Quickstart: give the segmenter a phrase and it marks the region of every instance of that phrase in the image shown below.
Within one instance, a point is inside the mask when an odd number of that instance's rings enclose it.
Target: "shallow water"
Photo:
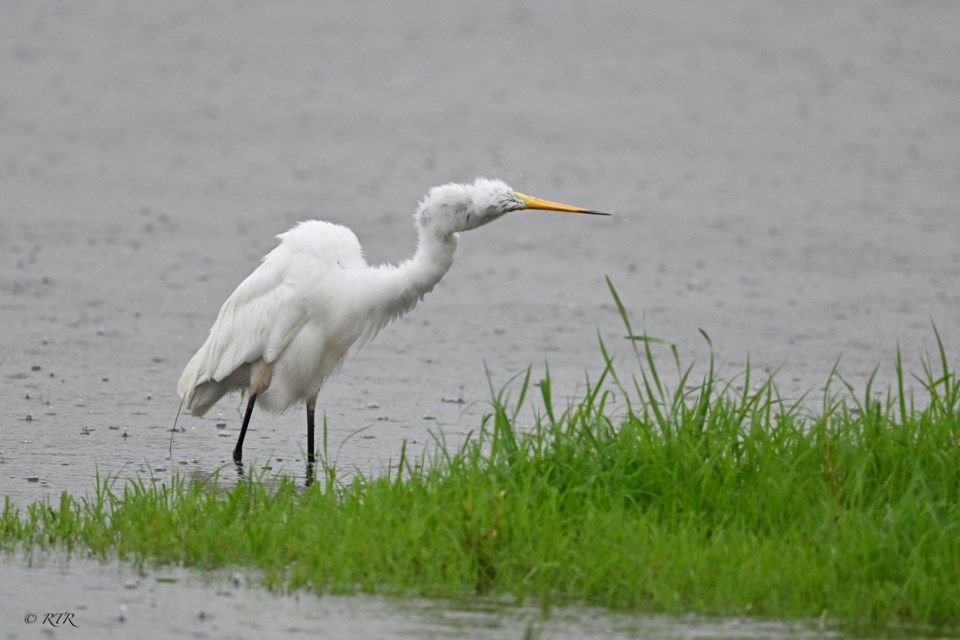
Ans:
[[[785,624],[740,618],[714,619],[700,617],[636,616],[585,607],[556,607],[546,616],[533,606],[511,606],[489,601],[443,601],[356,596],[315,596],[309,593],[275,594],[248,585],[250,577],[241,572],[221,572],[199,578],[195,572],[167,568],[136,573],[128,567],[80,559],[46,559],[44,564],[29,567],[22,558],[1,557],[4,580],[0,585],[0,615],[7,638],[31,638],[55,631],[69,637],[220,638],[308,637],[334,638],[511,639],[521,640],[529,626],[541,640],[558,640],[603,637],[612,640],[631,638],[775,638],[834,637],[832,632],[820,630],[812,623]]]
[[[241,419],[232,399],[202,420],[184,416],[169,457],[168,431],[176,413],[175,381],[227,295],[275,243],[272,237],[303,218],[323,217],[355,228],[371,262],[396,261],[413,251],[412,209],[429,185],[496,175],[527,193],[617,213],[611,218],[518,214],[463,236],[454,268],[420,307],[350,359],[322,393],[332,454],[342,469],[374,472],[398,454],[403,438],[421,446],[439,431],[453,446],[475,427],[488,395],[485,365],[497,386],[532,363],[536,380],[548,361],[558,403],[577,395],[585,371],[600,372],[599,332],[628,373],[630,354],[602,276],[610,275],[640,328],[677,344],[683,360],[704,362],[709,352],[697,328],[708,331],[723,375],[737,375],[748,353],[757,370],[775,370],[788,397],[819,389],[839,355],[846,378],[859,386],[877,364],[881,383],[889,380],[898,343],[908,370],[919,371],[918,354],[933,348],[932,319],[956,362],[960,344],[960,118],[956,60],[960,59],[960,9],[952,3],[791,3],[754,0],[729,3],[525,2],[464,6],[385,3],[375,11],[350,3],[307,6],[297,2],[11,3],[0,22],[0,75],[9,89],[0,94],[0,431],[0,491],[19,504],[62,490],[88,492],[95,473],[209,473],[228,462]],[[305,419],[299,410],[277,417],[256,413],[245,449],[248,463],[301,472]]]

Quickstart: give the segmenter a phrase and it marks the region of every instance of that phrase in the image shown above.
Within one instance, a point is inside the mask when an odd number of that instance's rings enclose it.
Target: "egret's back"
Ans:
[[[343,273],[367,267],[358,240],[347,227],[321,221],[305,222],[278,236],[281,242],[224,302],[205,342],[187,364],[178,383],[178,393],[194,415],[204,415],[225,393],[248,386],[253,393],[263,390],[261,406],[279,412],[307,396],[311,386],[318,388],[329,367],[330,312],[336,292],[342,291]],[[281,375],[285,384],[270,388],[271,378]],[[303,353],[287,354],[292,344]],[[337,362],[343,356],[337,343]]]

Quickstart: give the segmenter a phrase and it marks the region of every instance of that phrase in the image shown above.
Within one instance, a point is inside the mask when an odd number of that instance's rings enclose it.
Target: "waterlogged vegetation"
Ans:
[[[960,387],[937,334],[938,351],[916,378],[904,372],[897,353],[895,385],[879,395],[870,384],[858,395],[833,371],[824,402],[816,408],[782,400],[772,379],[758,383],[749,368],[735,382],[720,382],[711,366],[695,382],[668,345],[633,333],[620,300],[613,292],[639,360],[638,375],[621,379],[611,361],[580,402],[559,411],[553,404],[549,374],[535,386],[529,372],[493,396],[490,413],[465,444],[451,452],[440,439],[424,452],[399,451],[396,463],[379,475],[342,480],[329,456],[322,462],[319,480],[305,489],[292,478],[255,473],[235,484],[177,478],[167,483],[98,481],[92,496],[33,503],[21,513],[6,502],[0,523],[0,542],[7,550],[56,548],[148,563],[175,563],[207,569],[239,565],[259,568],[268,584],[276,588],[450,596],[478,593],[550,603],[575,601],[636,610],[820,619],[847,629],[883,626],[953,632],[960,623]],[[535,423],[523,426],[520,410],[539,391]]]

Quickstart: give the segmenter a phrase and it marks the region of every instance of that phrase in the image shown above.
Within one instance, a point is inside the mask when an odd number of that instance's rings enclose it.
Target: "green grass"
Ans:
[[[341,481],[328,459],[317,483],[303,490],[290,478],[253,474],[232,487],[177,478],[167,483],[98,481],[93,496],[30,504],[22,514],[6,500],[0,524],[0,546],[8,549],[56,548],[155,563],[176,563],[205,569],[239,565],[261,569],[270,587],[454,597],[477,592],[550,603],[574,601],[646,611],[825,619],[846,629],[886,626],[954,632],[960,622],[960,387],[937,334],[938,357],[926,360],[914,394],[897,353],[895,386],[878,397],[872,378],[858,398],[834,370],[828,386],[840,387],[842,397],[829,394],[817,411],[781,400],[772,379],[756,386],[749,365],[737,387],[717,380],[712,363],[697,385],[670,346],[632,332],[623,306],[611,287],[639,361],[639,373],[629,380],[619,378],[602,342],[607,366],[580,402],[560,412],[553,406],[549,374],[535,386],[529,372],[493,396],[491,411],[464,445],[450,452],[441,441],[413,458],[404,446],[396,463],[377,476]],[[542,400],[536,422],[521,429],[518,411],[538,389]],[[610,408],[614,395],[620,400],[617,418]],[[671,365],[664,373],[661,351]]]

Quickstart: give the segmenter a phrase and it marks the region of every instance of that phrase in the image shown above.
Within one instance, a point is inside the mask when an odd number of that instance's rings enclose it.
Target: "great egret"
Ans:
[[[264,409],[277,413],[306,400],[308,464],[314,462],[314,414],[318,393],[326,377],[338,368],[353,343],[370,339],[388,323],[412,309],[435,286],[452,264],[459,232],[474,229],[516,210],[533,209],[603,215],[607,214],[535,198],[514,191],[502,181],[479,178],[472,184],[448,184],[431,189],[419,204],[414,217],[419,241],[414,256],[396,265],[368,266],[357,238],[347,227],[323,221],[305,221],[279,236],[280,243],[224,302],[206,340],[187,364],[178,383],[178,394],[195,416],[202,416],[226,393],[246,387],[249,397],[233,459],[240,463],[244,438],[257,399]]]

